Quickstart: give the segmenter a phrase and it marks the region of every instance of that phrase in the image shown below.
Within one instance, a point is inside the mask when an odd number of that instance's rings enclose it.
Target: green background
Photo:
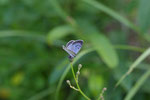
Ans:
[[[82,68],[79,77],[79,83],[81,88],[87,96],[94,100],[98,98],[103,88],[106,87],[107,89],[104,94],[105,100],[150,100],[150,57],[149,59],[150,49],[148,49],[150,41],[150,0],[0,0],[0,100],[75,100],[86,100],[80,93],[70,88],[66,81],[66,80],[70,80],[72,85],[76,87],[69,65],[68,54],[62,49],[62,45],[65,45],[68,41],[80,39],[84,41],[82,49],[73,62],[75,71],[78,69],[78,64],[82,64]],[[122,81],[121,76],[126,75],[126,76]],[[129,71],[128,75],[124,74]],[[115,88],[116,83],[117,87]]]

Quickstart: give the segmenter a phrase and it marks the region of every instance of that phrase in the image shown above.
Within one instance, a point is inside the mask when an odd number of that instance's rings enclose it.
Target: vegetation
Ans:
[[[42,0],[0,0],[1,9],[0,10],[0,99],[3,100],[86,100],[87,99],[96,100],[150,100],[150,70],[149,66],[150,58],[149,60],[150,50],[149,46],[150,40],[149,28],[150,26],[150,0]],[[80,52],[74,59],[72,63],[68,60],[68,54],[62,49],[62,45],[64,45],[70,40],[77,40],[79,39],[84,40],[83,46]],[[77,67],[82,63],[82,69]],[[79,71],[81,75],[75,75]]]

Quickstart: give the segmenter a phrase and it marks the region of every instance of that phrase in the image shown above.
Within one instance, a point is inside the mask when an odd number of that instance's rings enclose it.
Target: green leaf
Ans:
[[[94,25],[89,22],[85,21],[81,20],[83,21],[80,20],[79,22],[80,26],[84,32],[84,36],[85,35],[87,40],[90,41],[90,42],[95,50],[96,50],[99,55],[106,64],[111,68],[113,68],[117,66],[118,64],[118,57],[116,52],[113,46],[107,38],[108,37],[105,37],[102,33],[101,34],[98,30]]]
[[[90,38],[91,43],[95,49],[101,57],[104,62],[111,68],[113,68],[117,66],[118,64],[118,59],[117,54],[111,43],[109,41],[103,34],[95,33],[90,33],[92,34],[88,34],[89,40]]]
[[[150,0],[139,0],[139,4],[138,15],[137,17],[138,23],[140,26],[142,30],[142,31],[147,32],[149,28],[150,24],[150,19],[149,21],[150,15]]]
[[[56,27],[49,32],[47,37],[48,43],[52,44],[53,42],[68,35],[69,34],[73,33],[74,31],[72,27],[71,29],[71,27],[67,25],[62,25],[64,26],[60,26]]]

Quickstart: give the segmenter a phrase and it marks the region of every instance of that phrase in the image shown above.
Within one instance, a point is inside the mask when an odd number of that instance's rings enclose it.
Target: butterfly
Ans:
[[[66,45],[65,47],[64,45],[62,46],[65,51],[69,54],[69,58],[72,59],[75,57],[82,47],[83,41],[84,40],[70,40]]]

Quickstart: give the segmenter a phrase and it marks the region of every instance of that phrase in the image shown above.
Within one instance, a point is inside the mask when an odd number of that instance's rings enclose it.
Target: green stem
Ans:
[[[84,94],[80,88],[80,87],[76,78],[75,74],[72,63],[69,65],[71,65],[72,73],[75,81],[78,89],[81,94],[88,100],[92,100]]]
[[[58,100],[60,90],[63,82],[66,76],[70,69],[70,64],[68,64],[67,67],[63,73],[58,83],[55,96],[55,100]],[[143,52],[142,48],[133,46],[125,45],[115,45],[114,47],[119,50],[128,50],[138,52]],[[92,49],[88,49],[84,51],[83,50],[80,54],[79,52],[79,56],[78,54],[77,56],[72,63],[72,64],[77,62],[80,58],[83,58],[81,57],[91,52],[95,51],[95,49],[91,48]],[[130,49],[133,48],[135,49]]]
[[[114,45],[114,48],[124,50],[128,50],[140,52],[144,52],[146,49],[145,48],[135,47],[137,46],[124,45]]]

